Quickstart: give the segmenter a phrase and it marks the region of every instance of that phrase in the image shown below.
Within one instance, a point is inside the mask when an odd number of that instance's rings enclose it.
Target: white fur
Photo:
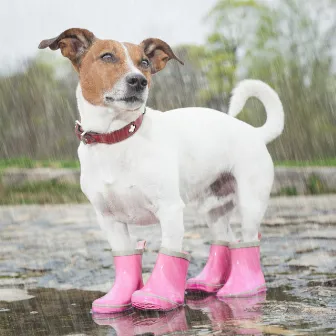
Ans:
[[[247,98],[252,95],[257,96],[265,105],[268,117],[266,124],[260,128],[255,128],[229,115],[205,108],[187,108],[172,110],[164,113],[147,108],[142,125],[135,135],[119,143],[111,145],[100,144],[86,145],[81,143],[78,150],[81,167],[81,187],[96,210],[100,225],[105,232],[113,250],[122,250],[136,247],[129,237],[127,226],[131,224],[151,224],[160,223],[162,230],[162,246],[177,251],[181,251],[184,232],[183,217],[183,208],[190,203],[196,204],[201,212],[206,212],[208,221],[216,240],[236,241],[230,226],[230,215],[233,210],[228,208],[228,200],[238,207],[242,220],[242,241],[253,241],[257,239],[259,226],[266,209],[273,180],[274,171],[272,161],[265,144],[281,132],[284,118],[281,103],[277,95],[269,86],[259,81],[245,80],[234,90],[229,113],[234,116],[239,113]],[[84,100],[80,87],[77,91],[78,106],[84,131],[110,132],[123,126],[136,119],[143,111],[144,105],[133,111],[120,110],[116,107],[95,107]],[[208,187],[224,172],[234,175],[236,182],[235,194],[229,196],[213,195]]]
[[[259,80],[245,80],[240,82],[234,90],[234,93],[230,102],[230,106],[228,114],[234,117],[242,110],[248,98],[255,96],[257,98],[264,104],[267,114],[267,122],[263,126],[258,129],[258,131],[263,138],[266,144],[270,142],[282,133],[284,126],[284,114],[281,102],[276,92],[265,83]]]
[[[142,74],[140,70],[136,67],[135,66],[129,54],[127,47],[122,43],[120,43],[125,53],[126,61],[129,68],[130,72],[135,73]]]

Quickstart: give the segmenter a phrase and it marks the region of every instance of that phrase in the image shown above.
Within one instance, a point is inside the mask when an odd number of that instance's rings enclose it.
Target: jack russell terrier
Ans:
[[[57,37],[41,41],[39,48],[61,49],[63,56],[69,58],[79,75],[77,97],[80,119],[75,128],[77,136],[81,139],[78,151],[81,168],[80,186],[95,209],[100,226],[104,231],[113,251],[116,276],[114,287],[104,296],[94,301],[92,307],[93,313],[107,313],[120,312],[134,307],[149,310],[171,310],[183,304],[185,290],[216,293],[218,298],[249,296],[266,291],[265,281],[260,262],[258,230],[267,207],[274,176],[274,166],[265,145],[281,134],[284,126],[284,113],[279,97],[267,84],[257,80],[243,80],[234,91],[228,114],[205,108],[181,108],[164,113],[146,107],[152,75],[164,68],[169,60],[174,59],[183,64],[165,41],[154,38],[146,39],[138,45],[96,38],[93,33],[85,29],[73,28],[65,31]],[[186,205],[191,203],[196,205],[199,212],[206,217],[214,238],[207,263],[199,275],[186,281],[189,257],[182,249],[184,232],[183,211]],[[133,242],[128,231],[128,225],[143,225],[160,223],[162,231],[162,244],[152,273],[147,283],[143,284],[141,259],[146,242]],[[251,95],[257,97],[264,104],[267,114],[267,122],[262,127],[256,128],[235,118]],[[230,216],[236,207],[241,215],[241,238],[230,228]]]

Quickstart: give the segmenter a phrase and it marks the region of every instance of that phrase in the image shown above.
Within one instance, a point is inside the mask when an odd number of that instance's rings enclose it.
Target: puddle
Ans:
[[[0,336],[48,336],[175,335],[336,335],[336,256],[335,213],[336,196],[324,198],[303,198],[299,200],[273,199],[269,209],[268,223],[262,225],[261,259],[268,288],[267,296],[259,296],[248,299],[232,299],[222,302],[211,296],[186,296],[186,306],[168,313],[148,313],[132,310],[125,314],[97,316],[90,315],[91,303],[110,288],[114,273],[110,248],[96,223],[91,206],[21,207],[0,207]],[[191,213],[185,217],[186,232],[185,249],[193,254],[187,277],[198,274],[206,262],[211,238],[209,232],[203,224],[194,220]],[[148,250],[143,256],[143,272],[147,278],[154,266],[160,243],[160,227],[131,227],[131,234],[141,240],[145,238],[148,242]],[[327,218],[328,225],[317,215],[322,212]],[[306,202],[303,211],[299,206],[302,202]],[[24,216],[19,221],[16,216]]]
[[[114,335],[122,336],[141,335],[261,335],[324,335],[335,334],[336,322],[335,323],[336,311],[329,307],[323,307],[296,296],[286,293],[289,288],[272,288],[265,294],[249,298],[233,299],[228,299],[224,302],[217,300],[215,296],[186,295],[186,306],[167,313],[152,313],[133,310],[120,314],[111,314],[91,315],[90,310],[92,301],[102,294],[98,292],[75,290],[35,289],[27,291],[33,298],[14,302],[0,302],[0,336],[44,336],[51,335],[55,336]]]

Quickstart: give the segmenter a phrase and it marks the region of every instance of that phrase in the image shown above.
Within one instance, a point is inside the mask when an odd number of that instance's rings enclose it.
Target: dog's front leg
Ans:
[[[161,203],[158,210],[156,214],[160,222],[162,235],[161,247],[167,249],[178,252],[182,252],[182,246],[184,233],[183,214],[184,204],[182,200],[178,199],[177,198],[176,202],[166,203]]]
[[[146,284],[142,289],[135,292],[132,296],[132,305],[138,309],[161,310],[170,310],[176,308],[184,303],[184,295],[187,273],[189,262],[189,254],[182,252],[182,244],[184,232],[183,219],[183,213],[184,203],[178,197],[175,202],[164,202],[159,205],[159,209],[156,213],[160,221],[162,233],[162,239],[161,246],[154,269],[149,279]]]
[[[134,292],[135,291],[143,287],[142,271],[142,255],[145,243],[141,241],[136,248],[129,235],[127,224],[116,222],[110,215],[103,215],[97,211],[97,216],[99,223],[111,246],[113,255],[115,270],[115,282],[112,288],[107,294],[93,302],[92,307],[92,311],[95,313],[115,313],[124,311],[131,308],[131,297]]]
[[[97,217],[99,224],[105,235],[113,251],[125,251],[130,250],[135,248],[135,242],[132,241],[129,233],[127,224],[118,222],[111,216],[102,214],[97,212]]]

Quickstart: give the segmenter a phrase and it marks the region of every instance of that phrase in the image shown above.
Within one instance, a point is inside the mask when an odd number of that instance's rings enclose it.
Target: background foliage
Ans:
[[[227,112],[231,90],[240,79],[247,78],[260,79],[270,84],[279,94],[284,106],[286,117],[286,127],[283,135],[269,146],[275,160],[311,160],[336,157],[336,95],[335,58],[336,2],[332,0],[281,0],[277,4],[251,0],[220,0],[204,20],[212,26],[212,32],[203,46],[185,45],[175,47],[176,53],[186,62],[184,67],[173,63],[155,77],[148,105],[163,111],[186,106],[206,106]],[[37,159],[72,159],[76,157],[77,140],[73,134],[74,122],[78,117],[75,98],[76,74],[65,60],[42,53],[27,63],[25,70],[0,79],[0,158],[27,157]],[[251,99],[240,118],[256,126],[260,125],[266,120],[261,104]]]

